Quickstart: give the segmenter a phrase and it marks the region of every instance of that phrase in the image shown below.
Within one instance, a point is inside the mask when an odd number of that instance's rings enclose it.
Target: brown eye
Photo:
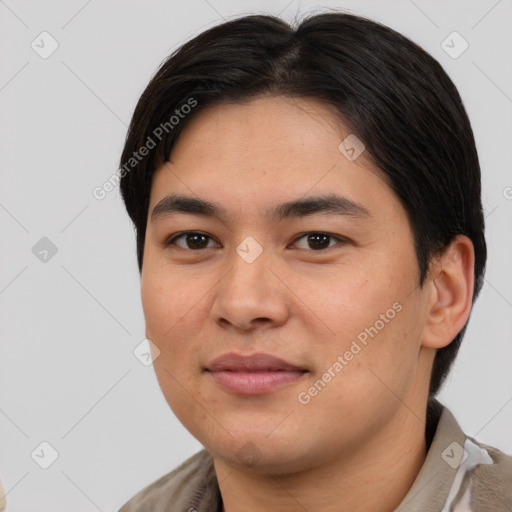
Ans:
[[[304,235],[297,239],[294,244],[297,245],[298,240],[306,239],[306,245],[298,248],[305,249],[309,249],[315,251],[320,251],[332,247],[331,242],[332,241],[344,242],[344,240],[340,238],[326,233],[316,232],[312,232]]]
[[[209,236],[202,233],[196,232],[186,232],[181,234],[170,239],[166,244],[168,246],[176,245],[182,249],[195,250],[199,250],[208,248],[208,241],[213,240]],[[179,240],[184,240],[184,245],[180,245],[179,243],[175,243]]]

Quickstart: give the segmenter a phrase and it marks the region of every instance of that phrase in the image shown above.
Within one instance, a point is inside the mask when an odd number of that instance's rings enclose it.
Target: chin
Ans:
[[[312,452],[306,449],[303,443],[299,446],[297,442],[292,442],[290,437],[271,441],[267,435],[245,435],[228,437],[219,442],[211,439],[206,442],[199,440],[213,456],[232,468],[232,469],[265,473],[274,475],[295,473],[308,468],[313,462],[307,454]]]

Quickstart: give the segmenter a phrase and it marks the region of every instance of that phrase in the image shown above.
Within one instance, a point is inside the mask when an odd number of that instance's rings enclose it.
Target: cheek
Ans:
[[[411,292],[416,278],[416,270],[413,264],[381,261],[381,265],[372,267],[362,262],[359,268],[353,268],[348,272],[340,272],[330,282],[329,287],[312,288],[305,291],[311,309],[317,312],[326,333],[326,337],[318,340],[316,350],[322,354],[321,370],[326,369],[336,361],[338,356],[346,354],[347,366],[343,371],[346,377],[356,382],[363,379],[366,385],[371,385],[371,381],[377,378],[370,373],[372,369],[400,387],[399,379],[408,378],[406,368],[414,368],[419,349],[419,340],[421,333],[421,322],[418,317],[419,313],[418,290]]]
[[[177,416],[184,419],[195,414],[190,396],[197,396],[197,379],[200,371],[198,361],[199,346],[194,328],[194,320],[201,303],[197,304],[197,296],[179,278],[157,277],[144,277],[141,287],[141,294],[145,320],[148,336],[160,351],[159,356],[154,360],[153,367],[164,396],[168,404]]]
[[[188,317],[193,315],[194,307],[197,303],[198,297],[193,288],[193,283],[185,282],[178,275],[174,276],[148,271],[143,277],[141,285],[141,295],[143,310],[147,328],[151,338],[162,343],[167,343],[167,339],[172,338],[174,333],[185,327]]]
[[[397,314],[392,305],[403,300],[399,284],[396,280],[388,279],[387,274],[375,273],[362,264],[359,268],[353,267],[339,272],[330,279],[318,281],[310,286],[302,285],[301,291],[296,294],[306,297],[305,303],[317,315],[319,325],[326,334],[328,338],[332,338],[337,343],[343,340],[346,342],[357,338],[360,333],[362,339],[367,329],[371,329],[377,322],[377,331],[382,331]],[[384,321],[380,318],[384,314]]]
[[[191,287],[176,279],[149,278],[144,280],[141,289],[142,302],[148,337],[157,346],[160,351],[158,358],[154,362],[154,369],[163,392],[172,408],[176,407],[180,401],[187,398],[181,396],[183,389],[192,389],[199,372],[200,339],[197,335],[198,316],[201,310],[201,303]]]
[[[313,393],[317,395],[305,409],[312,417],[321,418],[336,416],[335,424],[347,426],[347,435],[350,435],[350,424],[357,424],[361,431],[371,430],[376,418],[389,417],[402,401],[406,401],[416,375],[419,346],[417,342],[420,330],[414,318],[413,308],[403,304],[400,311],[393,310],[386,317],[388,324],[379,318],[381,308],[376,308],[377,317],[372,313],[366,320],[359,317],[355,320],[349,317],[346,321],[347,329],[343,330],[344,326],[340,320],[335,341],[327,347],[318,346],[318,351],[323,350],[323,363],[317,367],[318,372],[312,380],[311,385],[320,391],[310,388]],[[326,386],[314,384],[320,380],[328,382]],[[381,310],[385,316],[388,309]],[[308,388],[302,390],[309,394]],[[325,420],[325,424],[333,422]],[[358,436],[354,430],[353,435]]]

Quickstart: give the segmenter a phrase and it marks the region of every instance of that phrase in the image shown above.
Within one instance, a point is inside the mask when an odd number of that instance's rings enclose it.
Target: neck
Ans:
[[[403,405],[391,421],[363,446],[346,453],[339,453],[330,463],[293,474],[272,474],[265,471],[256,472],[232,466],[220,459],[213,460],[224,505],[223,512],[295,512],[309,510],[320,512],[348,511],[371,512],[377,510],[390,512],[396,509],[412,485],[426,457],[425,427],[426,409],[413,413]]]

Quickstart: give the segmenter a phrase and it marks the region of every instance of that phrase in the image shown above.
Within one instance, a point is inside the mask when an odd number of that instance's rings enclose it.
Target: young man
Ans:
[[[225,23],[201,34],[169,57],[148,85],[135,110],[121,160],[122,195],[137,232],[137,248],[147,338],[151,340],[156,374],[166,399],[176,416],[205,449],[142,491],[120,509],[124,512],[391,511],[512,510],[512,458],[464,435],[451,413],[434,399],[457,352],[475,299],[482,286],[486,256],[478,158],[471,127],[457,90],[439,64],[415,44],[385,26],[351,15],[334,13],[311,16],[294,29],[275,17],[250,16]]]

